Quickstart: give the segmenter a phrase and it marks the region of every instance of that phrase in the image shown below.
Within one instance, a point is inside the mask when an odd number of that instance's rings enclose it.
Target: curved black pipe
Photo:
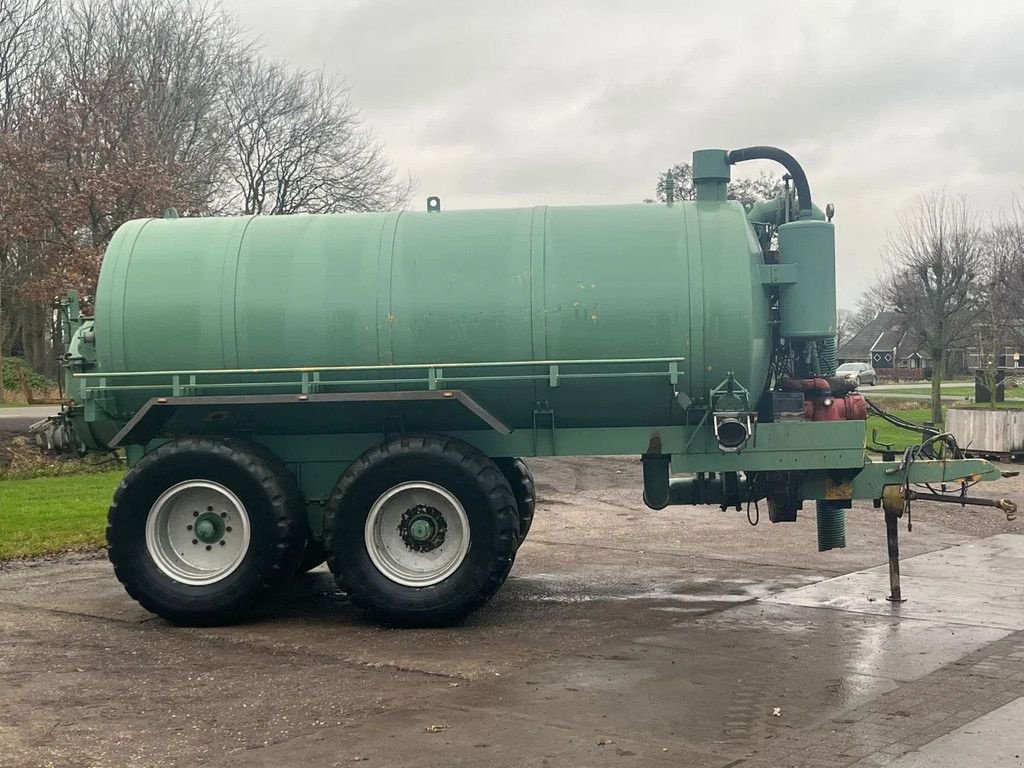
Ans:
[[[796,159],[787,152],[776,147],[764,146],[753,146],[729,151],[727,155],[727,160],[730,165],[750,160],[761,159],[773,160],[786,168],[792,178],[797,194],[800,211],[812,212],[812,201],[810,189],[806,174]]]

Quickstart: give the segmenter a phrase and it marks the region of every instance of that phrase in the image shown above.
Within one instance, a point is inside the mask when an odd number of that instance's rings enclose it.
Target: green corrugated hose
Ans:
[[[825,376],[831,376],[835,374],[837,366],[837,345],[835,337],[821,341],[819,347],[819,366],[821,370],[821,374]]]
[[[845,508],[839,502],[829,501],[816,501],[816,512],[818,551],[822,552],[837,548],[846,548]]]

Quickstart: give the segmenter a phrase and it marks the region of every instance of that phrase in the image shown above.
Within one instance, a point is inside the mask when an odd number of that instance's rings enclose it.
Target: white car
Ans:
[[[856,381],[858,385],[868,385],[875,386],[877,379],[877,375],[875,370],[867,363],[853,362],[855,363],[844,363],[837,368],[836,375],[847,379],[851,381]]]

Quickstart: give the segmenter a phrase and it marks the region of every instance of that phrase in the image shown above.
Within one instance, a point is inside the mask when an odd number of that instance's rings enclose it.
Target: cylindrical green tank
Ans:
[[[534,208],[427,213],[141,220],[122,225],[107,250],[98,286],[95,323],[97,372],[433,363],[683,357],[679,388],[696,400],[730,373],[755,396],[765,387],[771,349],[768,301],[760,277],[761,251],[741,205],[733,201],[685,204]],[[475,384],[472,392],[514,427],[528,425],[540,400],[550,402],[560,427],[645,425],[677,422],[680,408],[665,378],[581,381],[548,390],[532,380]],[[119,393],[115,410],[128,415],[151,393]]]
[[[814,220],[789,222],[778,227],[778,246],[780,263],[795,265],[799,277],[798,281],[781,287],[781,301],[782,305],[781,334],[788,339],[834,339],[836,332],[836,293],[834,260],[821,256],[835,252],[834,226],[829,222]]]

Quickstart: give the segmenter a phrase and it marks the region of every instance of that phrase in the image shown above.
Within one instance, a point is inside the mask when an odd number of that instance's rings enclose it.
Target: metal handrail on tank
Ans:
[[[435,389],[451,383],[547,380],[550,386],[557,387],[561,380],[624,378],[667,378],[672,385],[678,384],[680,374],[679,364],[685,361],[685,357],[653,357],[647,358],[568,359],[553,360],[468,362],[302,367],[213,369],[74,373],[75,378],[99,381],[98,385],[85,387],[83,391],[88,395],[103,392],[170,389],[175,396],[183,391],[296,387],[307,393],[337,386],[413,384]],[[320,379],[322,373],[392,372],[393,371],[425,371],[424,377],[380,378]],[[660,365],[666,365],[666,369],[655,371],[616,371],[564,372],[561,367],[582,366]],[[266,377],[299,373],[301,378],[282,381],[202,382],[197,379],[203,376],[245,376]],[[445,375],[446,370],[525,368],[546,367],[545,373]],[[146,377],[169,377],[170,381],[135,384],[108,384],[107,379],[136,379]]]

